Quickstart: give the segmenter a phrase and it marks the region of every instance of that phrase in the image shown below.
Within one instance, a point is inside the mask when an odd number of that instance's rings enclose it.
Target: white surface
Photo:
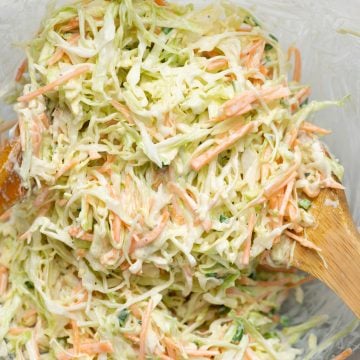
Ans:
[[[313,99],[339,99],[351,93],[351,99],[343,109],[332,108],[317,114],[315,118],[320,124],[333,130],[333,134],[325,139],[331,150],[343,163],[346,170],[345,183],[353,214],[356,221],[360,227],[360,166],[358,158],[360,151],[360,36],[338,34],[337,30],[346,28],[360,33],[360,0],[238,0],[237,2],[250,8],[280,40],[284,47],[294,43],[301,49],[303,56],[303,80],[313,87]],[[0,94],[13,79],[17,67],[24,56],[19,47],[24,40],[29,39],[34,35],[45,12],[45,5],[49,0],[0,0]],[[328,313],[332,316],[330,325],[322,329],[321,337],[325,337],[333,333],[353,317],[335,296],[329,290],[317,285],[308,287],[307,302],[303,309],[312,314],[319,313]],[[360,333],[359,330],[335,348],[320,356],[319,359],[326,360],[331,358],[331,353],[335,354],[347,346],[360,346]],[[8,109],[0,106],[0,115],[10,116]],[[204,0],[192,1],[204,6],[208,1]],[[360,360],[360,355],[354,356]]]

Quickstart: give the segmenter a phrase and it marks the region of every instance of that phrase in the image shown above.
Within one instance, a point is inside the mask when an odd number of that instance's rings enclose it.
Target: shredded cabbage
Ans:
[[[177,5],[157,0],[90,0],[76,2],[58,10],[46,19],[41,30],[27,46],[27,69],[18,85],[21,95],[15,104],[23,154],[19,172],[28,191],[26,198],[0,218],[0,354],[18,359],[95,359],[234,359],[293,359],[304,357],[295,344],[306,331],[326,320],[322,316],[303,324],[281,324],[278,312],[290,289],[304,283],[304,276],[287,267],[297,238],[303,238],[302,244],[309,244],[304,229],[315,224],[309,211],[311,200],[324,187],[341,187],[331,176],[341,178],[343,169],[317,138],[326,131],[308,122],[312,113],[333,103],[307,103],[310,88],[288,77],[285,58],[274,36],[268,33],[249,12],[232,4],[217,3],[196,11],[191,5]]]

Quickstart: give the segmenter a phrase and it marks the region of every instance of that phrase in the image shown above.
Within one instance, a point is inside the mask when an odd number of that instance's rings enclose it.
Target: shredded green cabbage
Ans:
[[[291,233],[307,241],[304,229],[315,224],[309,211],[312,198],[324,187],[341,186],[332,179],[332,174],[342,177],[342,166],[327,153],[317,135],[325,132],[308,122],[310,114],[331,103],[306,102],[308,87],[288,78],[286,60],[275,37],[267,32],[249,12],[232,4],[217,3],[196,11],[192,6],[148,0],[87,0],[63,7],[47,18],[36,37],[27,46],[27,70],[20,81],[21,95],[15,105],[23,154],[19,172],[28,191],[26,198],[3,216],[0,225],[0,355],[20,359],[69,359],[80,356],[84,359],[265,359],[295,359],[304,356],[294,345],[304,332],[325,320],[316,318],[305,324],[287,327],[277,314],[291,287],[303,282],[303,276],[288,269],[273,271],[274,267],[288,265],[295,241]]]

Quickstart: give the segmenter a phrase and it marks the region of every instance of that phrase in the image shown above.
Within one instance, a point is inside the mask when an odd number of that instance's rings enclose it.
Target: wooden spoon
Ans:
[[[307,238],[322,249],[321,254],[323,261],[318,254],[314,251],[297,244],[292,265],[297,268],[311,274],[323,282],[329,287],[345,302],[358,318],[360,318],[360,235],[351,217],[344,190],[331,189],[327,188],[322,190],[319,195],[312,203],[311,212],[318,224],[314,227],[306,229]]]
[[[321,280],[337,293],[360,319],[360,236],[352,220],[347,203],[345,194],[343,190],[323,189],[317,198],[313,201],[311,211],[317,223],[316,227],[306,229],[307,238],[322,249],[321,254],[322,258],[314,251],[297,244],[292,265],[297,268],[306,272]],[[19,159],[20,145],[16,140],[6,144],[5,150],[0,151],[0,215],[14,204],[22,195],[19,176],[14,169],[14,162],[7,159]]]

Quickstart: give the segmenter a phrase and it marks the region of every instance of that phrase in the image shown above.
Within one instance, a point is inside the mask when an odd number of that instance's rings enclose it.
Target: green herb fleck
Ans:
[[[277,333],[275,331],[272,331],[265,333],[264,336],[265,339],[276,338],[278,337]]]
[[[300,207],[305,210],[307,210],[311,207],[311,203],[312,204],[310,200],[306,199],[299,199],[298,203],[299,207]]]
[[[119,313],[118,318],[118,319],[120,327],[124,327],[128,318],[130,313],[129,313],[128,309],[124,309]]]
[[[300,108],[302,108],[308,105],[309,101],[309,98],[307,98],[300,104]]]
[[[244,334],[244,325],[238,321],[236,331],[232,339],[232,342],[240,342]]]
[[[272,61],[270,56],[266,55],[264,59],[265,59],[264,64],[268,64]]]
[[[166,35],[170,33],[170,32],[174,29],[169,27],[165,27],[163,28],[162,29],[163,33],[167,34]]]
[[[26,287],[31,290],[34,289],[34,285],[32,281],[26,281],[25,284]]]
[[[249,275],[249,279],[250,278],[254,280],[256,280],[256,271],[255,270]]]
[[[220,306],[219,310],[218,311],[219,314],[221,315],[225,315],[229,313],[231,309],[229,307],[225,306]]]
[[[276,38],[273,34],[269,34],[270,39],[271,38],[277,42],[278,42],[277,36]]]
[[[267,43],[266,45],[265,43],[265,51],[268,51],[274,48],[273,47],[271,44]]]
[[[280,318],[280,323],[281,325],[287,327],[285,326],[289,326],[289,317],[285,315],[282,315]]]
[[[243,22],[247,24],[255,27],[256,26],[260,26],[260,25],[256,18],[255,18],[251,16],[246,16],[244,20],[245,21]]]
[[[220,223],[229,223],[229,218],[226,216],[222,214],[221,214],[219,218]]]
[[[217,278],[217,273],[206,273],[205,276],[211,278]]]
[[[289,105],[287,101],[283,99],[280,99],[280,104],[285,107],[287,107]]]

